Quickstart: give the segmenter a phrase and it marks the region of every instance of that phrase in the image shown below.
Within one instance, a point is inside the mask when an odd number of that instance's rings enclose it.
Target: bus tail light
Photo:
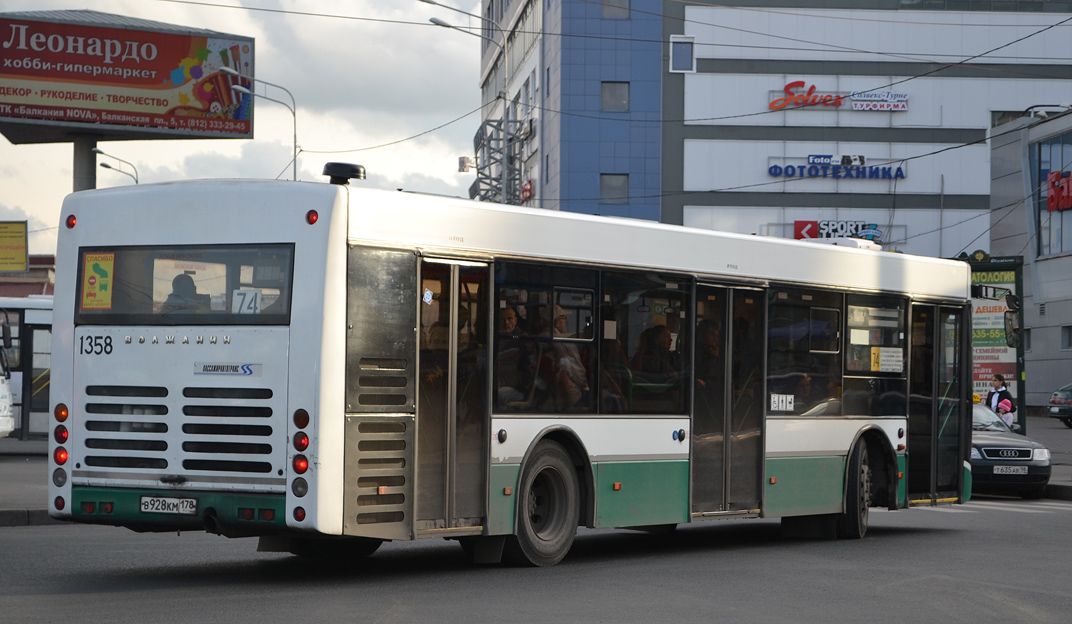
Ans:
[[[73,229],[77,223],[77,219],[75,215],[71,214],[66,218],[65,222],[67,229]]]
[[[306,220],[309,225],[314,225],[318,220],[319,216],[317,210],[309,210],[306,215]]]
[[[57,421],[62,423],[66,421],[69,415],[69,410],[65,404],[59,403],[54,409],[54,416]]]
[[[252,508],[238,508],[238,515],[239,519],[248,521],[253,519],[254,515]]]
[[[303,507],[296,507],[293,512],[293,516],[296,521],[301,522],[305,520],[306,516],[306,512]]]
[[[259,509],[258,512],[258,519],[261,521],[271,522],[275,520],[275,509]]]
[[[69,457],[68,453],[63,446],[56,448],[54,452],[54,460],[56,464],[61,466],[65,464]]]
[[[304,451],[308,448],[309,444],[309,439],[308,435],[303,432],[299,432],[294,435],[293,442],[294,449],[300,452]]]
[[[93,514],[96,510],[96,505],[92,502],[83,502],[81,506],[82,508],[82,512],[86,514]]]
[[[293,419],[295,426],[299,429],[304,429],[309,425],[310,419],[309,413],[303,409],[299,409],[294,412]]]
[[[56,509],[62,511],[65,507],[65,501],[63,497],[57,496],[54,501],[54,505]]]
[[[114,511],[114,503],[110,502],[103,502],[100,507],[102,514],[112,514]]]
[[[54,431],[54,437],[55,441],[59,444],[66,444],[68,437],[68,431],[65,426],[61,425],[57,425]]]
[[[299,474],[304,474],[308,470],[309,464],[308,460],[305,456],[301,455],[296,455],[293,460],[293,469]]]

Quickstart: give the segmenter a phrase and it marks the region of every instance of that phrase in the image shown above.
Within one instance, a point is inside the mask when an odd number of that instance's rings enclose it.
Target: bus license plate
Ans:
[[[1028,466],[994,466],[994,474],[1024,475],[1028,474]]]
[[[195,515],[197,511],[197,500],[192,498],[172,498],[164,497],[142,496],[140,500],[140,510],[144,513],[174,514],[187,515]]]

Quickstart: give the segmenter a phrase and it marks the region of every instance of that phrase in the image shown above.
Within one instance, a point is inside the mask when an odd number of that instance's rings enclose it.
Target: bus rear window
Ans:
[[[79,289],[76,307],[76,323],[100,325],[284,325],[289,323],[290,314],[293,256],[293,244],[239,245],[84,248],[80,250],[79,269]]]

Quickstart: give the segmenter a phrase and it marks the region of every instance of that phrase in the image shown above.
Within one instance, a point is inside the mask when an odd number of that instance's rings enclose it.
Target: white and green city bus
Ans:
[[[969,271],[966,263],[657,224],[349,187],[350,168],[331,164],[332,184],[252,181],[197,181],[74,193],[63,203],[56,270],[48,507],[55,518],[155,531],[202,529],[228,536],[260,536],[260,549],[363,557],[385,540],[456,538],[477,561],[512,560],[547,566],[567,555],[578,526],[650,528],[728,518],[780,518],[786,531],[862,538],[870,509],[965,502],[970,496]]]

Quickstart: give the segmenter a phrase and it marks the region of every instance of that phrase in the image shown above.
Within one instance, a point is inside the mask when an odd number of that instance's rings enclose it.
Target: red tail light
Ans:
[[[59,444],[65,444],[68,439],[68,432],[65,426],[59,424],[54,431],[54,437],[55,441]]]
[[[296,473],[300,474],[304,474],[308,469],[309,465],[308,460],[305,456],[301,455],[296,455],[293,460],[293,467]]]
[[[95,504],[91,502],[82,502],[82,509],[83,513],[88,514],[93,514],[96,509]]]
[[[293,516],[296,521],[300,522],[304,521],[306,517],[306,513],[303,507],[296,507],[293,512]]]
[[[252,520],[254,516],[253,509],[249,508],[239,508],[238,513],[239,519],[244,520]]]
[[[297,409],[293,416],[293,421],[296,427],[303,429],[309,425],[310,417],[307,411],[303,409]]]
[[[308,448],[309,444],[309,439],[308,435],[303,432],[299,432],[294,435],[293,441],[294,449],[300,452],[304,451]]]
[[[313,225],[317,222],[319,217],[317,211],[313,210],[309,210],[306,216],[306,220],[309,225]]]
[[[71,214],[66,219],[66,227],[71,230],[77,224],[77,219],[75,215]]]
[[[62,447],[57,447],[54,452],[54,460],[57,465],[64,465],[69,457],[68,452]]]
[[[54,501],[54,505],[57,510],[63,510],[65,507],[65,500],[61,497],[56,497]]]

